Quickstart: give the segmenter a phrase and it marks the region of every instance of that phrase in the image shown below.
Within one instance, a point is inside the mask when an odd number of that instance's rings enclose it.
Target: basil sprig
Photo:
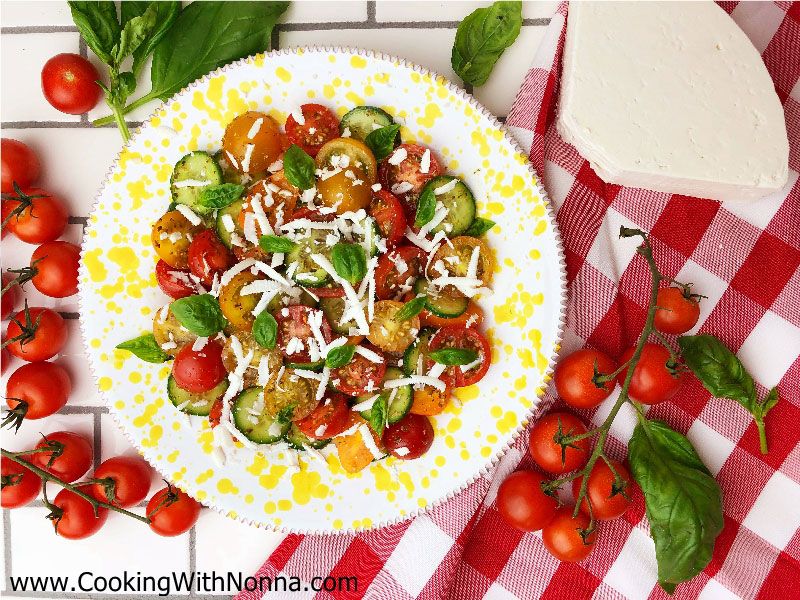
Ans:
[[[366,253],[363,247],[357,244],[341,242],[335,245],[331,251],[331,261],[335,270],[338,275],[352,284],[359,282],[365,277],[367,269],[366,262]]]
[[[466,365],[471,363],[478,359],[478,352],[470,349],[448,348],[441,349],[432,351],[427,355],[435,362],[449,366],[460,365]]]
[[[277,336],[277,323],[275,317],[265,310],[258,314],[254,321],[252,329],[253,337],[258,344],[264,348],[271,349],[275,348]]]
[[[425,295],[420,295],[405,303],[401,309],[394,315],[393,319],[397,321],[405,321],[419,315],[425,306],[426,299],[427,299]]]
[[[493,227],[497,224],[494,221],[480,217],[476,217],[463,235],[474,237],[480,237],[489,231]]]
[[[384,430],[387,418],[388,404],[388,393],[384,392],[379,395],[370,409],[361,412],[361,416],[367,420],[370,426],[377,435],[381,436]]]
[[[286,179],[293,185],[302,190],[311,189],[315,184],[315,163],[313,158],[305,152],[298,146],[293,144],[285,152],[283,158],[283,168]]]
[[[226,326],[227,322],[220,308],[217,299],[209,294],[194,295],[179,299],[172,302],[170,309],[179,322],[191,332],[199,336],[206,337],[216,334]]]
[[[723,527],[722,500],[720,487],[703,463],[688,439],[662,422],[640,418],[629,443],[629,462],[635,479],[644,493],[646,512],[655,544],[659,584],[668,593],[674,592],[676,585],[692,578],[703,570],[711,560],[715,541]]]
[[[462,21],[457,30],[451,56],[451,64],[454,71],[467,83],[477,86],[483,85],[487,80],[496,62],[507,48],[513,44],[520,32],[522,24],[521,1],[497,1],[488,7],[475,10]]]
[[[434,216],[436,208],[436,198],[432,185],[426,185],[419,197],[417,205],[417,210],[414,225],[417,227],[422,227],[431,221]]]
[[[230,183],[222,183],[224,184],[211,185],[202,189],[199,198],[199,204],[210,209],[218,209],[225,208],[241,197],[245,189],[242,185]]]
[[[391,153],[394,148],[400,129],[400,125],[396,124],[392,124],[372,131],[367,135],[364,141],[366,145],[370,148],[375,156],[376,160],[380,161]]]
[[[355,345],[345,345],[333,348],[327,354],[325,361],[326,366],[332,369],[343,367],[351,362],[355,353]]]
[[[281,236],[271,235],[263,235],[259,241],[259,246],[265,251],[271,253],[287,253],[292,251],[297,245],[296,243],[289,239]]]
[[[761,403],[758,399],[754,381],[737,356],[717,338],[711,335],[696,335],[694,336],[681,336],[678,340],[683,360],[707,390],[715,397],[731,399],[737,402],[751,414],[758,429],[762,454],[766,454],[768,450],[766,438],[764,418],[777,403],[779,398],[777,388],[773,388]]]
[[[162,363],[170,360],[173,358],[163,350],[157,343],[153,334],[149,333],[123,342],[116,346],[117,349],[129,351],[143,361],[151,363]]]

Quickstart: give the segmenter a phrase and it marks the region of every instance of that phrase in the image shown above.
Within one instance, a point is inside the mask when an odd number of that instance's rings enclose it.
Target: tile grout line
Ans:
[[[83,36],[79,35],[79,53],[83,58],[88,60],[88,48]],[[81,123],[89,123],[88,113],[82,113],[80,116]]]
[[[376,0],[368,0],[366,4],[367,4],[367,16],[366,23],[375,24],[376,22]]]
[[[188,565],[190,574],[196,572],[196,524],[189,531],[188,556]],[[196,579],[193,586],[189,591],[189,598],[196,598],[196,592],[195,588],[196,584]]]
[[[4,589],[3,594],[0,595],[5,595],[5,590],[9,587],[8,583],[12,574],[12,564],[11,541],[11,537],[10,532],[11,528],[10,509],[3,509],[3,530],[4,538],[3,542],[4,548],[4,567],[5,579],[3,587]]]
[[[102,436],[101,415],[104,414],[100,411],[93,411],[93,451],[94,455],[93,459],[94,465],[94,471],[98,468],[101,462],[101,455],[102,443],[101,445]]]

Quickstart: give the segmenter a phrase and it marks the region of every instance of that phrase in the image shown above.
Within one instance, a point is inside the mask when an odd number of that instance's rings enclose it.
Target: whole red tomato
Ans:
[[[0,160],[2,167],[2,193],[14,193],[13,183],[16,182],[22,189],[31,185],[38,179],[40,173],[40,162],[35,153],[25,143],[9,138],[1,138],[0,143]]]
[[[42,244],[33,253],[31,259],[31,266],[37,270],[37,274],[32,278],[32,283],[42,294],[56,298],[63,298],[77,293],[78,287],[78,272],[80,256],[80,248],[68,242],[59,240]]]
[[[191,497],[176,488],[168,486],[157,492],[148,503],[146,511],[147,516],[151,519],[150,528],[159,535],[171,537],[179,535],[189,530],[196,522],[200,513],[201,505]]]
[[[77,54],[69,53],[62,53],[53,57],[46,62],[41,73],[41,83],[44,96],[53,107],[62,112],[69,114],[81,114],[87,112],[96,106],[100,98],[102,90],[96,82],[101,79],[97,69],[85,58]]]
[[[497,508],[504,520],[514,527],[523,531],[540,531],[555,515],[559,504],[555,498],[542,492],[541,484],[547,480],[539,474],[532,471],[517,471],[505,479],[498,489],[496,503]]]
[[[554,474],[561,474],[577,470],[584,466],[588,461],[591,451],[589,437],[571,443],[564,448],[556,440],[559,434],[563,437],[582,434],[588,430],[582,421],[572,414],[564,412],[555,412],[546,415],[538,420],[531,430],[530,437],[529,452],[536,463],[543,469]]]
[[[548,551],[555,557],[564,562],[578,562],[587,558],[594,546],[597,535],[593,532],[585,537],[581,537],[581,530],[586,531],[591,523],[589,517],[583,513],[579,513],[576,517],[572,517],[574,507],[568,506],[562,506],[557,512],[555,516],[544,528],[542,532],[542,540]]]
[[[100,507],[95,517],[93,504],[69,490],[63,488],[52,502],[57,507],[62,510],[62,514],[53,521],[55,530],[58,535],[68,539],[81,539],[91,536],[101,528],[107,519],[108,515],[108,509]]]
[[[581,349],[560,360],[555,368],[554,379],[558,394],[566,403],[574,408],[586,409],[595,407],[608,397],[614,389],[615,383],[613,379],[604,383],[599,388],[593,381],[595,366],[600,374],[607,375],[613,373],[617,368],[616,362],[606,354],[597,350],[589,349]]]
[[[383,431],[382,442],[387,451],[392,455],[402,460],[411,460],[419,457],[426,453],[433,443],[434,431],[429,419],[425,416],[408,413],[403,419],[389,426]]]
[[[14,310],[19,299],[19,285],[11,285],[6,291],[2,293],[2,319],[5,320]],[[4,289],[15,277],[10,273],[2,273],[2,285]]]
[[[36,307],[30,308],[27,316],[26,310],[20,311],[13,317],[7,328],[6,340],[15,340],[6,346],[11,354],[30,362],[47,360],[60,352],[67,340],[67,327],[62,317],[52,309]]]
[[[587,487],[587,495],[592,507],[592,513],[597,520],[607,520],[619,517],[626,511],[631,502],[634,484],[627,468],[621,463],[617,461],[611,461],[622,481],[622,485],[615,485],[615,477],[610,468],[603,460],[599,460],[594,466],[589,476]],[[583,476],[573,480],[573,494],[576,500],[583,481]],[[584,513],[589,514],[589,509],[585,498],[581,504],[581,509]]]
[[[20,212],[11,216],[6,227],[12,233],[25,243],[40,244],[55,240],[62,235],[66,227],[68,219],[68,214],[63,201],[59,198],[39,188],[23,188],[24,197],[20,199],[12,198],[2,200],[2,210],[4,217],[23,207]]]
[[[699,301],[700,297],[681,287],[668,287],[659,289],[657,297],[657,309],[655,315],[654,324],[657,330],[669,334],[684,334],[694,327],[699,318],[700,312]]]
[[[6,401],[10,409],[17,409],[20,403],[25,403],[26,407],[24,417],[28,419],[39,419],[53,414],[66,404],[71,390],[71,382],[68,373],[59,365],[48,362],[33,362],[22,366],[12,373],[6,384]]]
[[[34,473],[27,468],[6,457],[2,457],[0,464],[3,479],[9,478],[9,484],[2,487],[2,507],[11,509],[20,507],[26,505],[36,498],[41,488],[41,479]]]
[[[228,375],[221,358],[222,347],[217,341],[209,340],[203,348],[197,351],[193,350],[191,343],[184,345],[175,357],[172,373],[179,387],[190,392],[197,393],[208,391],[215,387]]]
[[[125,508],[134,506],[146,498],[149,492],[151,483],[151,470],[148,464],[140,458],[125,456],[117,456],[106,460],[96,469],[92,477],[96,480],[108,479],[113,485],[113,502],[109,502],[109,497],[104,486],[100,484],[94,484],[90,489],[89,494],[101,501]]]
[[[31,462],[48,472],[69,483],[76,481],[88,471],[92,464],[93,454],[92,444],[85,437],[75,433],[66,431],[57,431],[46,435],[35,447],[39,449],[48,447],[48,442],[58,442],[63,446],[60,454],[52,451],[44,452],[31,455]]]
[[[670,353],[663,345],[648,343],[643,348],[638,362],[633,373],[628,392],[631,398],[645,404],[655,404],[672,398],[677,392],[681,385],[684,375],[680,372],[673,374],[668,366],[671,361]],[[634,355],[635,348],[631,347],[625,351],[620,359],[621,364],[627,361]],[[617,378],[621,386],[624,381],[628,370],[626,367]]]

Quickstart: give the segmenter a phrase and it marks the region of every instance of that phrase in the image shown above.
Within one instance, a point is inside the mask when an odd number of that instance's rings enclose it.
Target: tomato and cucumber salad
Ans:
[[[166,393],[174,407],[190,415],[205,416],[218,432],[260,452],[270,446],[313,452],[336,449],[344,468],[353,473],[390,454],[407,461],[425,454],[434,442],[433,418],[448,406],[453,389],[478,383],[491,367],[490,343],[481,330],[483,314],[476,300],[490,286],[495,260],[485,240],[466,233],[476,217],[475,198],[465,182],[447,173],[433,148],[404,141],[394,117],[379,107],[357,106],[339,118],[331,108],[318,104],[305,104],[293,109],[283,125],[265,112],[247,111],[229,122],[217,152],[192,151],[176,163],[169,183],[172,202],[152,226],[151,239],[156,253],[155,280],[170,302],[155,312],[152,336],[155,345],[137,355],[153,361],[173,361]]]

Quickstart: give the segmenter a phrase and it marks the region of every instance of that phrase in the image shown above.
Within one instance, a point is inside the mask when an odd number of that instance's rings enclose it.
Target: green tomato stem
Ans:
[[[765,428],[765,423],[763,417],[755,417],[754,419],[756,424],[759,436],[760,448],[760,452],[765,455],[768,454],[768,447]]]

